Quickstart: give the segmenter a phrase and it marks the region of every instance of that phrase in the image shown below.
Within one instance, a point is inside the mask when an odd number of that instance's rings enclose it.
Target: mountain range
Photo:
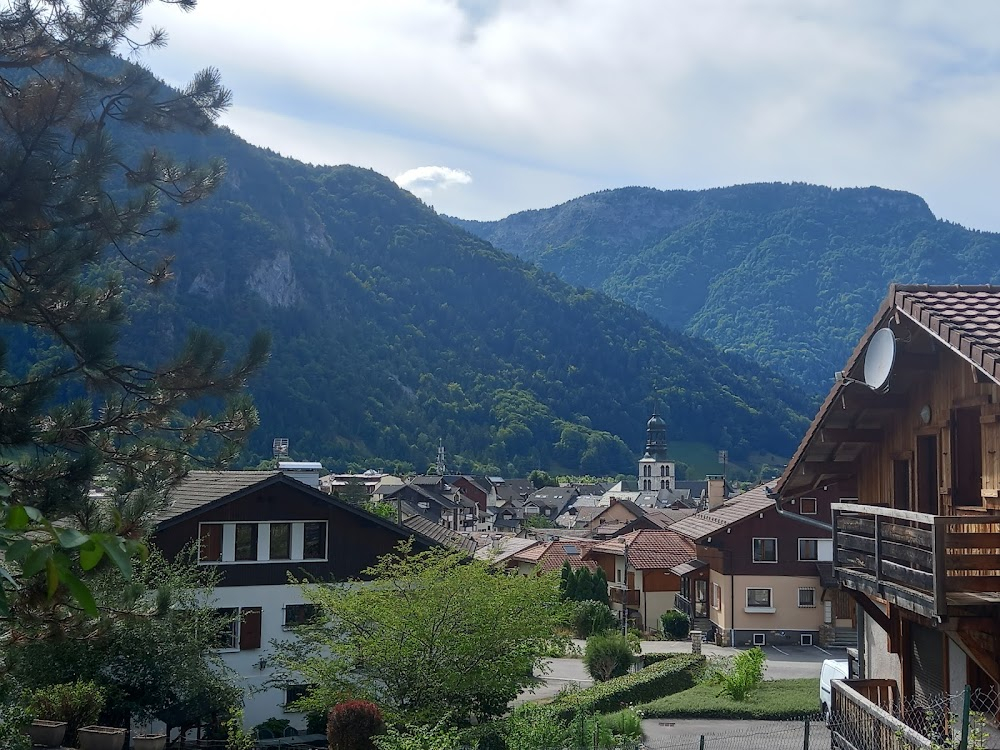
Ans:
[[[452,220],[495,245],[558,275],[566,282],[600,291],[643,310],[667,326],[709,340],[727,352],[741,354],[772,369],[811,392],[825,392],[884,297],[889,283],[997,283],[1000,279],[1000,235],[968,229],[936,218],[922,198],[912,194],[878,188],[838,189],[805,184],[774,183],[689,191],[632,187],[590,194],[551,208],[514,214],[495,222]]]
[[[813,398],[763,367],[668,327],[608,295],[568,283],[458,228],[384,176],[356,167],[314,167],[250,145],[222,127],[206,137],[160,135],[156,146],[196,161],[219,155],[229,164],[226,182],[213,196],[180,212],[180,232],[156,239],[155,250],[175,257],[172,283],[134,290],[124,344],[135,358],[151,363],[177,347],[191,326],[212,329],[236,349],[259,327],[273,332],[273,352],[268,366],[250,385],[262,419],[243,459],[247,465],[268,457],[273,437],[289,437],[294,458],[322,460],[329,468],[372,467],[424,471],[444,442],[451,471],[486,471],[518,476],[534,468],[600,475],[633,471],[650,411],[656,404],[669,425],[670,438],[729,449],[734,460],[755,451],[789,456],[805,426]]]

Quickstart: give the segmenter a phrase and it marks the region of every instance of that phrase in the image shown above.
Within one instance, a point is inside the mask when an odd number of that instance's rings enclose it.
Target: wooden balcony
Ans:
[[[888,507],[835,503],[833,509],[834,574],[845,587],[876,596],[909,610],[930,617],[946,616],[950,608],[1000,604],[1000,515],[940,516],[893,509]]]
[[[612,603],[619,604],[625,603],[626,606],[635,607],[639,607],[639,598],[640,592],[636,589],[610,588],[610,598]]]
[[[897,717],[898,705],[898,692],[895,680],[863,679],[859,680],[836,680],[831,683],[830,727],[832,747],[844,750],[928,750],[934,746],[932,742]]]

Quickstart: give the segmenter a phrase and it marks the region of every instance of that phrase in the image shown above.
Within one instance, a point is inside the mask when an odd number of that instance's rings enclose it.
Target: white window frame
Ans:
[[[777,564],[778,560],[778,539],[775,537],[754,537],[752,540],[751,556],[752,562],[760,564]],[[756,555],[757,541],[767,541],[769,540],[774,542],[774,560],[757,560]]]
[[[800,633],[800,646],[813,646],[813,633]]]
[[[232,631],[232,641],[233,645],[219,646],[215,650],[221,653],[235,653],[240,651],[240,633],[242,622],[242,611],[240,607],[217,607],[215,612],[221,613],[227,610],[231,610],[236,614],[233,620],[230,624]]]
[[[307,562],[327,562],[329,558],[330,534],[330,522],[326,519],[310,519],[300,520],[287,520],[207,522],[199,522],[199,546],[203,537],[202,526],[222,526],[222,559],[215,561],[202,561],[199,548],[199,565],[251,565],[275,563],[284,564]],[[254,524],[258,525],[258,551],[256,560],[235,560],[235,529],[238,524]],[[306,523],[320,523],[326,527],[324,556],[320,558],[304,558],[304,531]],[[270,546],[270,525],[290,523],[290,558],[271,560],[269,552]]]
[[[286,604],[282,606],[282,630],[293,630],[298,627],[299,627],[304,623],[289,623],[287,619],[288,609],[292,607],[305,607],[310,606],[310,603],[294,603],[290,604]],[[318,605],[312,604],[314,608]]]
[[[820,562],[820,543],[822,540],[818,538],[799,538],[797,546],[798,558],[799,562]],[[808,541],[814,542],[815,546],[816,556],[813,558],[804,558],[802,555],[802,542],[810,542]]]
[[[752,637],[752,642],[754,646],[765,646],[766,642],[765,633],[754,633]]]
[[[804,497],[799,499],[799,511],[801,515],[817,515],[818,511],[818,499],[814,497]],[[802,504],[807,501],[813,502],[813,511],[806,511]]]
[[[722,594],[721,587],[718,583],[712,582],[711,605],[713,609],[717,610],[721,609]]]
[[[797,591],[797,602],[799,608],[814,608],[817,606],[816,591],[816,587],[799,587]],[[802,604],[802,592],[807,591],[812,592],[812,604]]]
[[[773,587],[748,587],[745,591],[745,607],[744,611],[747,613],[772,613],[777,612],[774,606]],[[768,590],[768,596],[769,606],[750,605],[750,591]]]

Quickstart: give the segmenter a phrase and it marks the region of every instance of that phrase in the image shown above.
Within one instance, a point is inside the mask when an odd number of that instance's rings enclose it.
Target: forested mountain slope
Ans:
[[[767,371],[655,323],[651,318],[597,292],[571,286],[454,226],[382,175],[353,167],[317,168],[252,147],[224,129],[205,139],[168,137],[162,147],[198,159],[220,154],[230,165],[225,185],[211,198],[182,211],[180,233],[156,240],[158,249],[176,256],[173,280],[159,289],[136,292],[126,345],[149,362],[178,345],[189,326],[218,330],[235,348],[259,327],[273,331],[273,356],[264,373],[250,384],[262,418],[246,460],[268,457],[273,436],[289,437],[296,458],[323,459],[329,467],[358,462],[389,467],[398,459],[422,471],[435,456],[439,439],[445,442],[453,470],[479,468],[514,474],[538,467],[599,474],[631,470],[653,398],[658,397],[673,439],[699,440],[740,455],[756,449],[788,455],[798,440],[812,408],[809,397]]]
[[[454,221],[499,247],[534,262],[571,283],[597,289],[646,311],[664,323],[766,364],[813,391],[825,391],[835,370],[840,369],[892,281],[911,283],[995,283],[1000,281],[1000,235],[970,230],[935,218],[921,197],[877,188],[835,189],[803,184],[755,184],[700,191],[663,191],[646,188],[628,188],[591,194],[549,209],[522,212],[495,222]]]

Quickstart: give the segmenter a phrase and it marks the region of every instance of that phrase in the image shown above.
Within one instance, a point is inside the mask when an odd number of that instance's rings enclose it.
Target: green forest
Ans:
[[[813,411],[813,398],[762,367],[665,326],[602,293],[572,285],[465,232],[380,174],[354,167],[313,167],[252,146],[222,127],[206,138],[170,135],[158,139],[157,147],[196,161],[218,156],[227,161],[226,181],[212,197],[179,212],[180,231],[149,240],[143,252],[175,256],[169,283],[132,290],[124,343],[132,356],[153,365],[163,352],[174,351],[191,328],[210,328],[238,352],[257,329],[272,333],[272,359],[250,385],[262,422],[239,461],[247,466],[269,457],[272,437],[289,437],[294,458],[320,460],[330,469],[365,467],[423,471],[434,459],[439,441],[445,444],[451,471],[488,471],[517,476],[539,467],[562,473],[605,475],[631,471],[644,440],[644,423],[655,402],[668,422],[671,439],[703,442],[741,457],[758,450],[789,456]],[[31,365],[35,343],[11,331],[9,359],[14,370]]]
[[[538,265],[570,283],[596,289],[634,305],[669,326],[715,343],[726,351],[744,354],[813,392],[825,392],[885,296],[890,283],[1000,283],[1000,235],[971,230],[936,218],[920,196],[878,188],[836,189],[799,183],[745,185],[700,191],[665,191],[637,187],[598,192],[549,209],[523,212],[495,222],[454,221],[496,245]]]

